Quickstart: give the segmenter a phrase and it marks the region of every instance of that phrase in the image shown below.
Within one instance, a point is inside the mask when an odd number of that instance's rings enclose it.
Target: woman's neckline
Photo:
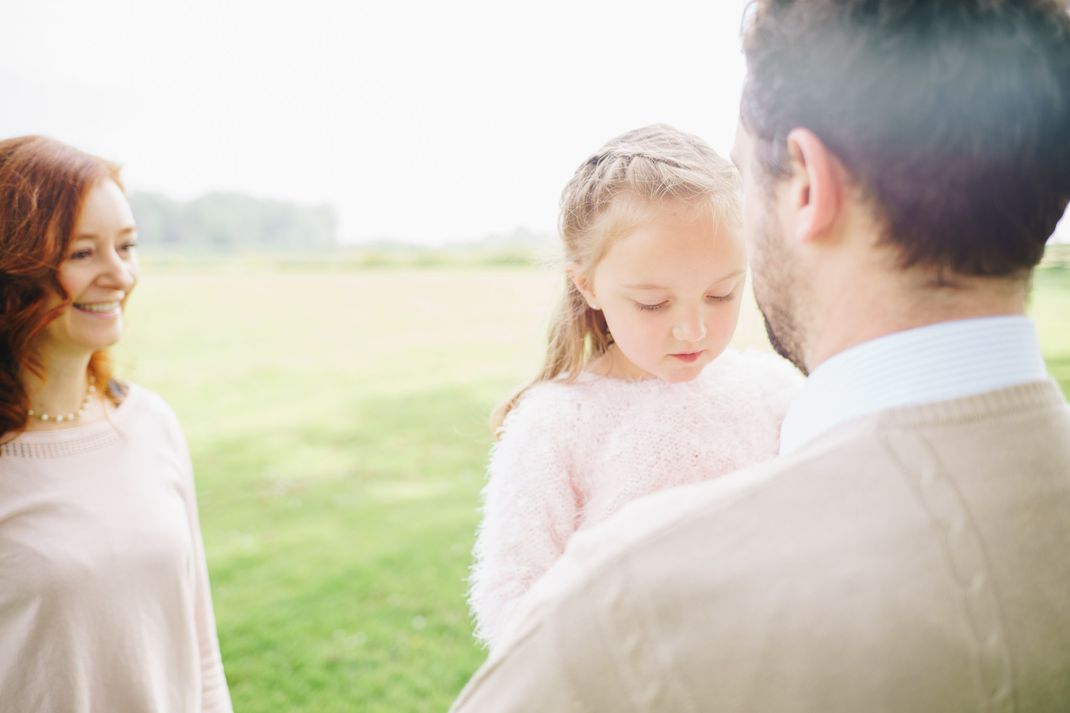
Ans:
[[[87,437],[96,437],[101,433],[109,430],[126,419],[128,414],[131,410],[131,402],[136,401],[141,397],[140,389],[134,385],[127,384],[124,398],[106,417],[89,423],[76,425],[67,428],[57,429],[24,431],[13,439],[0,444],[0,448],[7,445],[20,443],[25,444],[77,441]]]

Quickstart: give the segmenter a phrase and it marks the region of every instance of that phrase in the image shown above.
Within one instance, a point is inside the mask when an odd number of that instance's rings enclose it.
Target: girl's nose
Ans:
[[[693,314],[688,317],[674,326],[672,330],[672,336],[676,339],[683,342],[696,342],[705,337],[707,332],[705,323],[699,314]]]

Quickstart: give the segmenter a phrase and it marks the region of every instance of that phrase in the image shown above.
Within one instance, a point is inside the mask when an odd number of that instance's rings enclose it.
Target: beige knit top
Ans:
[[[116,712],[129,713],[230,712],[231,705],[219,652],[188,451],[176,418],[162,398],[135,386],[109,420],[63,430],[25,433],[0,448],[0,710],[51,713]]]

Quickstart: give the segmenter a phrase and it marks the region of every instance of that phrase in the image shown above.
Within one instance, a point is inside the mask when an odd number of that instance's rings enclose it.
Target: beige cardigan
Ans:
[[[630,506],[604,525],[577,536],[563,559],[534,589],[527,608],[503,645],[473,678],[453,709],[462,713],[554,712],[799,711],[833,713],[992,711],[1044,712],[1070,711],[1070,410],[1054,382],[1039,382],[950,401],[880,413],[834,429],[795,454],[719,480],[660,493]]]

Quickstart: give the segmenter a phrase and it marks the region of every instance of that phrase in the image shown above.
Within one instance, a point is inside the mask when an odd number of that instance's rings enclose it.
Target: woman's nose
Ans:
[[[109,262],[106,275],[112,287],[128,292],[133,287],[136,282],[135,266],[117,254],[113,253],[109,258]]]

